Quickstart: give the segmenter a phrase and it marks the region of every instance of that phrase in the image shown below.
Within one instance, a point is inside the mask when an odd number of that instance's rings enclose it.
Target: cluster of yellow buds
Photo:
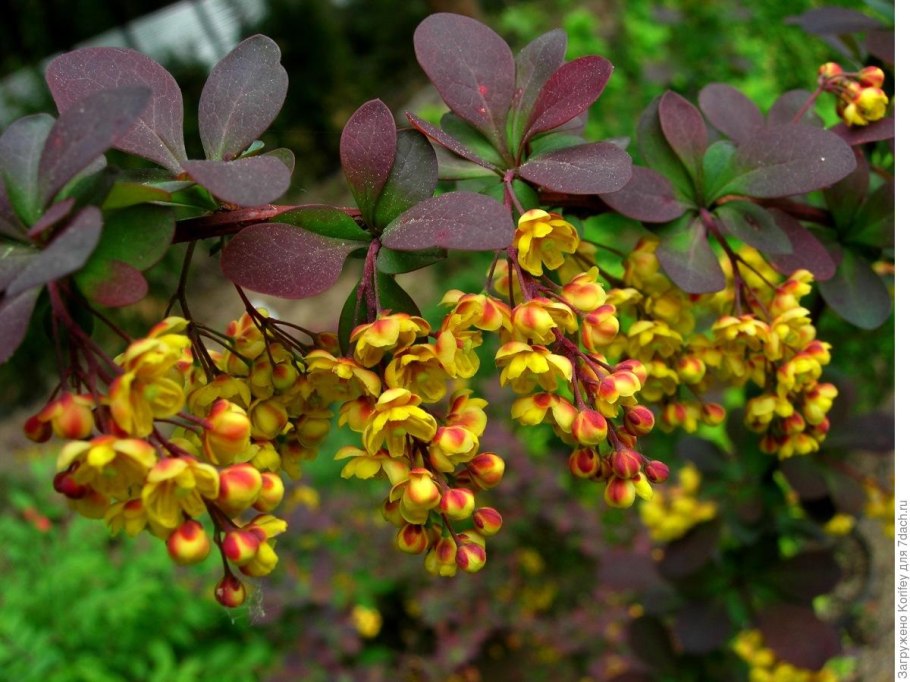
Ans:
[[[827,667],[817,671],[797,667],[789,663],[779,660],[771,649],[763,646],[763,639],[759,630],[747,630],[739,633],[732,643],[732,650],[749,665],[749,682],[838,682],[839,678],[835,672]]]
[[[819,83],[824,90],[834,93],[837,97],[837,113],[848,126],[865,126],[886,116],[889,100],[882,88],[885,76],[880,68],[872,66],[866,67],[857,72],[845,72],[838,63],[828,62],[819,67]]]
[[[669,486],[666,490],[656,490],[652,499],[642,504],[639,510],[641,519],[653,540],[657,542],[668,542],[681,537],[696,525],[714,518],[717,513],[717,505],[712,501],[704,501],[697,498],[701,482],[701,475],[693,464],[688,463],[678,470],[678,485]]]
[[[872,479],[867,479],[864,483],[864,490],[866,494],[866,503],[864,511],[866,516],[881,523],[883,533],[893,539],[895,532],[894,524],[895,518],[895,501],[893,480],[889,489],[885,489]]]

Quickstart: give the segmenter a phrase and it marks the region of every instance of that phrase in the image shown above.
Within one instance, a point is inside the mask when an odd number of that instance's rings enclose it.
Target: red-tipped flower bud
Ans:
[[[501,529],[503,521],[501,514],[495,509],[491,507],[482,507],[475,510],[473,517],[474,526],[481,535],[489,537],[497,533]]]
[[[643,472],[649,481],[659,484],[667,480],[670,472],[669,467],[663,462],[656,460],[651,460],[644,467]]]
[[[256,557],[262,538],[256,533],[249,530],[239,529],[232,529],[225,534],[221,544],[222,552],[225,558],[235,564],[241,566],[247,563]]]
[[[53,479],[53,486],[55,491],[70,499],[80,499],[86,495],[89,491],[88,487],[82,484],[76,482],[72,475],[76,465],[72,465],[69,469],[60,472],[55,475]]]
[[[471,542],[466,542],[458,546],[456,554],[456,562],[459,568],[469,573],[476,573],[486,564],[486,555],[484,547],[478,544]]]
[[[249,464],[236,464],[224,468],[219,475],[219,491],[217,501],[219,507],[228,514],[233,516],[249,508],[256,500],[260,493],[263,484],[262,475],[256,468]]]
[[[439,507],[439,511],[445,514],[452,520],[461,520],[469,517],[474,510],[475,504],[475,499],[474,494],[470,489],[464,488],[450,488],[442,497]]]
[[[830,78],[843,74],[843,68],[838,64],[834,62],[827,62],[819,67],[818,74],[824,78]]]
[[[41,443],[45,442],[51,438],[52,434],[52,428],[49,423],[40,420],[37,415],[33,415],[26,420],[23,429],[26,436],[34,442]]]
[[[642,456],[636,451],[626,448],[622,448],[617,450],[611,455],[610,460],[611,469],[616,476],[625,479],[629,479],[634,477],[640,472],[642,464]]]
[[[701,416],[704,423],[710,426],[715,426],[723,423],[726,417],[726,412],[724,407],[717,403],[704,403],[701,408]]]
[[[655,418],[653,412],[643,405],[634,405],[625,409],[624,420],[624,424],[627,430],[632,434],[636,436],[640,436],[648,434],[653,428],[655,424]]]
[[[405,553],[414,554],[421,554],[429,547],[429,537],[425,527],[423,525],[411,524],[407,524],[400,529],[396,537],[396,543],[398,548]]]
[[[194,520],[187,520],[171,533],[166,542],[168,551],[173,561],[182,565],[194,564],[202,561],[208,556],[210,549],[210,542],[202,524]]]
[[[568,460],[568,467],[572,474],[578,478],[587,479],[594,477],[597,473],[601,466],[601,457],[593,448],[578,448],[573,451]]]
[[[471,480],[476,486],[482,489],[488,489],[497,485],[501,480],[504,474],[505,464],[504,460],[496,454],[489,452],[477,454],[467,465]]]
[[[885,76],[884,72],[880,68],[873,66],[869,66],[860,70],[860,84],[867,87],[881,88],[884,82]]]
[[[633,504],[636,496],[635,484],[630,480],[612,476],[607,483],[604,493],[604,499],[607,505],[616,508],[628,508]]]
[[[589,408],[584,408],[579,411],[572,424],[572,434],[576,441],[583,445],[596,445],[604,441],[607,437],[608,429],[606,418],[598,412]]]
[[[230,608],[235,608],[241,606],[246,599],[246,589],[243,583],[233,575],[228,574],[216,585],[214,593],[217,601],[224,606]]]
[[[262,484],[259,494],[253,506],[255,510],[265,513],[272,511],[281,503],[285,493],[285,487],[282,479],[279,474],[271,472],[265,472],[261,474]]]

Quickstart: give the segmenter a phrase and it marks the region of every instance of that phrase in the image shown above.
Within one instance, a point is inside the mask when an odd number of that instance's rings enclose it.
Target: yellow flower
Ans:
[[[66,444],[61,451],[57,463],[58,472],[66,470],[75,463],[78,465],[72,476],[75,482],[85,485],[120,500],[126,499],[139,492],[139,488],[143,483],[149,470],[155,465],[157,458],[155,448],[146,441],[137,439],[119,439],[110,435],[103,435],[88,441],[76,441]]]
[[[538,384],[547,392],[557,391],[559,377],[569,382],[573,375],[572,362],[566,357],[552,353],[546,347],[513,341],[504,344],[495,355],[496,365],[503,367],[501,374],[501,385],[511,384],[516,393],[528,393]]]
[[[338,400],[347,401],[363,395],[378,396],[381,389],[381,381],[377,375],[349,358],[339,358],[324,350],[316,349],[307,354],[305,361],[308,369],[307,380],[321,397],[329,402]]]
[[[199,463],[195,459],[181,456],[165,458],[159,461],[149,473],[142,491],[142,501],[150,520],[167,528],[176,528],[182,520],[182,512],[191,517],[200,516],[205,510],[205,499],[216,499],[219,491],[219,478],[217,470],[210,465]]]
[[[430,330],[430,326],[424,319],[404,313],[397,313],[389,315],[382,315],[374,322],[358,326],[352,331],[351,340],[354,347],[353,357],[365,367],[371,367],[378,364],[384,354],[388,351],[396,351],[413,344],[417,337],[426,336]]]
[[[445,396],[449,374],[443,366],[436,354],[436,346],[429,344],[416,344],[398,352],[386,368],[385,377],[387,385],[391,388],[406,388],[418,395],[424,400],[431,402],[439,401]]]
[[[407,437],[410,436],[420,441],[429,443],[436,434],[437,424],[434,418],[418,406],[421,401],[418,396],[403,388],[388,389],[380,395],[363,431],[363,441],[366,451],[371,454],[377,453],[384,443],[392,457],[400,457],[405,454]]]
[[[552,270],[559,268],[565,261],[565,254],[574,253],[579,245],[579,237],[574,227],[557,214],[546,212],[540,209],[533,209],[526,212],[520,217],[512,245],[517,249],[519,265],[529,273],[538,276],[543,275],[543,265]]]

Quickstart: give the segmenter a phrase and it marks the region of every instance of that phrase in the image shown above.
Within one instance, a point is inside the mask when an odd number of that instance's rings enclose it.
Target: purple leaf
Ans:
[[[9,202],[9,199],[3,178],[2,171],[0,171],[0,234],[15,240],[22,240],[24,235],[22,226],[18,218],[15,214]]]
[[[828,130],[838,135],[847,142],[850,146],[856,146],[872,142],[893,139],[895,135],[895,121],[893,117],[889,117],[871,123],[865,126],[855,127],[848,127],[843,122],[836,125]]]
[[[871,29],[877,29],[882,27],[881,22],[858,11],[839,7],[824,7],[809,10],[798,16],[788,18],[786,23],[798,25],[808,32],[818,35],[837,35],[858,32],[864,32]]]
[[[846,474],[835,469],[830,468],[826,471],[831,500],[837,511],[843,513],[858,516],[863,515],[867,502],[867,495],[861,482]]]
[[[656,252],[660,264],[675,284],[688,293],[695,294],[719,291],[725,287],[726,280],[717,258],[708,242],[706,230],[702,221],[688,212],[669,225],[661,234],[661,242]]]
[[[841,139],[832,133],[803,124],[787,124],[758,130],[744,143],[738,147],[733,161],[741,173],[723,188],[723,192],[765,198],[781,197],[805,193],[831,185],[848,175],[855,168],[856,162],[851,148]]]
[[[279,113],[287,92],[288,75],[280,63],[280,50],[275,42],[263,35],[254,35],[241,43],[215,65],[204,86],[199,100],[199,131],[207,159],[220,161],[233,159],[242,152],[265,131]]]
[[[362,229],[350,215],[334,206],[326,205],[308,205],[281,214],[275,221],[292,225],[316,234],[337,239],[348,240],[368,241],[372,239],[370,233]]]
[[[633,165],[631,179],[617,192],[600,194],[600,198],[610,207],[621,214],[640,221],[658,223],[667,222],[679,217],[686,209],[676,200],[674,190],[670,182],[655,170]]]
[[[701,160],[708,146],[707,130],[702,116],[696,107],[681,96],[668,90],[660,99],[658,106],[658,112],[661,128],[668,143],[679,158],[693,179],[697,178],[700,172]]]
[[[715,211],[721,225],[726,232],[734,237],[766,254],[790,254],[794,251],[786,233],[777,224],[773,215],[769,211],[754,203],[746,201],[732,201],[723,204]]]
[[[374,221],[378,227],[383,227],[407,209],[432,196],[438,181],[438,172],[436,156],[432,146],[422,134],[415,130],[405,130],[398,133],[395,160],[387,181],[376,203]]]
[[[500,202],[490,197],[470,192],[455,191],[423,201],[399,216],[384,231],[381,238],[384,247],[401,251],[415,251],[437,247],[451,249],[477,251],[502,249],[511,244],[515,228],[510,211]]]
[[[386,105],[377,98],[362,105],[347,122],[341,136],[340,149],[341,165],[356,203],[360,208],[367,223],[372,224],[375,205],[388,179],[395,161],[397,136],[393,115]]]
[[[184,168],[192,179],[223,201],[242,206],[257,206],[272,202],[286,192],[290,184],[290,171],[278,158],[267,156],[258,156],[225,162],[219,161],[184,161]]]
[[[663,132],[658,114],[658,109],[660,98],[656,98],[648,105],[639,118],[637,130],[637,140],[639,150],[647,165],[665,176],[679,192],[690,198],[694,196],[694,189],[691,178],[679,158],[669,144]]]
[[[32,226],[27,232],[27,236],[32,239],[36,237],[46,230],[54,226],[68,216],[76,203],[74,198],[70,198],[60,201],[50,206],[44,213]]]
[[[674,633],[685,654],[704,655],[720,648],[726,643],[732,632],[732,624],[724,606],[715,602],[707,601],[688,601],[676,614]]]
[[[105,262],[105,269],[104,278],[96,280],[80,276],[82,272],[78,273],[76,278],[80,288],[93,302],[108,307],[121,307],[133,304],[143,299],[148,294],[148,282],[138,269],[128,264],[118,260],[110,260]]]
[[[772,266],[779,272],[788,275],[799,269],[805,269],[811,271],[817,281],[823,281],[829,279],[834,275],[836,267],[834,262],[825,246],[806,228],[799,221],[783,211],[776,209],[769,209],[777,224],[786,234],[792,246],[792,254],[771,254],[767,257]]]
[[[36,286],[14,297],[8,295],[0,301],[0,364],[9,359],[21,343],[27,331],[32,312],[41,289]]]
[[[516,75],[515,90],[512,103],[513,119],[513,137],[517,142],[523,138],[533,109],[543,86],[562,64],[565,57],[567,38],[566,33],[561,29],[555,29],[538,37],[520,51],[516,59]]]
[[[100,47],[81,49],[58,56],[47,66],[46,79],[58,109],[63,113],[85,97],[100,91],[127,86],[144,86],[150,90],[151,98],[148,105],[128,132],[116,141],[115,147],[158,163],[175,174],[180,172],[182,162],[187,159],[183,137],[183,103],[180,89],[173,77],[159,64],[143,54],[127,48]]]
[[[819,620],[810,607],[787,604],[775,604],[768,607],[757,616],[757,626],[762,634],[764,642],[780,658],[798,667],[813,670],[820,670],[826,662],[841,651],[840,639],[836,631],[829,625]]]
[[[496,167],[492,164],[482,159],[463,144],[455,138],[442,130],[417,116],[406,112],[406,116],[411,125],[432,141],[436,143],[455,154],[475,164],[491,171],[496,171]]]
[[[588,109],[601,94],[613,70],[612,64],[606,59],[596,56],[589,56],[576,59],[559,67],[542,88],[531,114],[525,140],[536,134],[554,129],[570,121]]]
[[[363,246],[361,241],[334,239],[312,233],[291,225],[280,223],[261,223],[246,228],[237,234],[224,249],[221,261],[222,272],[236,285],[261,293],[291,299],[299,299],[315,295],[329,288],[338,279],[347,256],[354,250]]]
[[[891,313],[891,297],[880,276],[873,271],[867,261],[853,251],[845,249],[835,275],[826,281],[820,282],[818,286],[821,295],[832,309],[850,323],[863,329],[874,329],[882,325]]]
[[[29,225],[33,224],[40,216],[43,208],[38,181],[38,169],[42,151],[46,140],[54,124],[54,118],[46,114],[37,114],[18,119],[8,126],[0,138],[0,180],[4,184],[11,207],[22,221]]]
[[[518,169],[518,175],[524,179],[552,190],[572,194],[596,194],[607,193],[619,190],[631,179],[631,157],[620,148],[608,142],[596,142],[557,150],[532,157]]]
[[[877,29],[869,30],[866,34],[865,46],[868,52],[873,56],[885,63],[893,66],[895,62],[895,33],[893,29]]]
[[[715,520],[700,524],[694,527],[682,538],[672,541],[666,546],[664,555],[658,566],[661,575],[670,580],[680,580],[703,568],[712,561],[712,556],[718,544],[721,533],[721,524]]]
[[[809,458],[793,457],[781,462],[780,467],[788,483],[792,486],[802,500],[818,500],[828,496],[828,486],[817,462]]]
[[[847,176],[824,191],[825,200],[834,220],[836,226],[844,227],[851,224],[855,215],[864,202],[869,186],[869,168],[865,155],[861,149],[854,148],[854,155],[856,162],[856,168]]]
[[[806,102],[813,94],[808,91],[799,89],[786,92],[777,99],[767,114],[767,125],[774,126],[794,123],[794,118],[802,109]],[[823,127],[823,123],[811,107],[802,116],[798,122],[818,127]]]
[[[414,44],[417,61],[439,92],[443,100],[455,114],[468,121],[502,146],[502,132],[515,88],[515,67],[511,50],[505,41],[491,29],[480,22],[469,17],[447,13],[438,13],[425,18],[415,30]]]
[[[95,93],[76,103],[61,114],[49,133],[39,162],[38,173],[39,194],[45,205],[67,182],[109,148],[130,128],[146,106],[150,98],[149,89],[142,87],[124,87]]]
[[[894,247],[895,213],[895,183],[891,180],[877,188],[864,204],[856,216],[853,227],[844,237],[844,243],[866,245],[875,248]]]
[[[0,244],[0,291],[3,291],[30,262],[35,258],[39,256],[40,252],[31,247],[12,244]]]
[[[672,669],[675,663],[675,647],[668,630],[659,618],[649,615],[636,618],[629,622],[627,636],[629,644],[636,657],[653,668],[664,671]]]
[[[699,106],[707,119],[716,129],[735,142],[740,143],[745,142],[753,132],[764,124],[764,117],[756,105],[748,98],[739,91],[732,87],[721,83],[712,83],[701,90],[698,97]]]
[[[896,427],[894,415],[886,412],[870,412],[851,416],[842,428],[834,428],[825,442],[825,448],[840,449],[850,451],[861,451],[888,454],[895,450],[895,433]]]
[[[767,569],[767,576],[772,584],[783,594],[794,600],[809,603],[814,598],[832,591],[841,579],[842,572],[832,552],[825,550],[809,550],[788,558],[782,559]]]
[[[102,216],[100,210],[93,206],[87,206],[81,210],[48,246],[22,270],[6,289],[7,297],[15,297],[27,290],[61,278],[79,270],[88,259],[98,242],[102,227]]]

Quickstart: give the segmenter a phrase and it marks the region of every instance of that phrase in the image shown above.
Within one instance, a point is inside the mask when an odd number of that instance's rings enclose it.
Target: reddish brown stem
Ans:
[[[321,206],[321,204],[304,204],[300,205],[270,205],[217,212],[212,214],[178,222],[173,243],[178,243],[213,237],[233,234],[250,225],[268,221],[284,213],[297,209],[313,206]],[[359,209],[338,207],[342,211],[357,219],[360,215]]]

